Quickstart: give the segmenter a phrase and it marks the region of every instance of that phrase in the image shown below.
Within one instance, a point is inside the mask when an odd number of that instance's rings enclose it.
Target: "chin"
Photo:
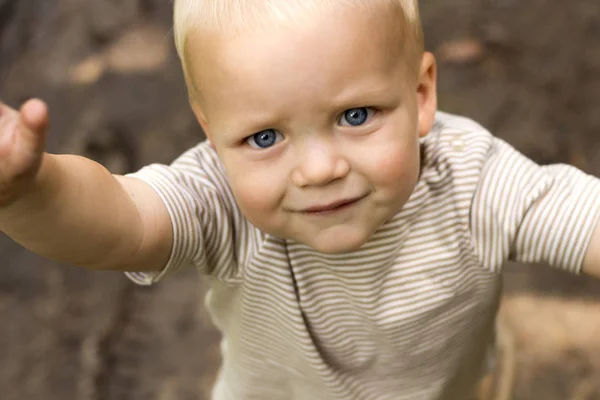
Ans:
[[[357,237],[340,237],[323,240],[317,242],[313,240],[309,243],[304,243],[319,252],[326,254],[339,254],[350,253],[360,249],[368,240],[368,237],[359,237],[357,234]]]

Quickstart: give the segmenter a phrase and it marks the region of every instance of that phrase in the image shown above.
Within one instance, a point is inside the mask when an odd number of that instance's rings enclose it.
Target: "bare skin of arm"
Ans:
[[[594,231],[584,259],[583,269],[583,273],[590,276],[600,279],[600,222],[596,226]]]
[[[42,256],[70,264],[96,270],[147,271],[159,271],[166,263],[172,247],[172,230],[169,215],[159,196],[145,183],[134,178],[115,176],[98,163],[82,157],[65,155],[53,155],[43,152],[43,137],[48,115],[42,102],[28,102],[19,113],[1,104],[0,125],[0,152],[4,151],[0,167],[0,230],[26,248]],[[7,137],[10,129],[15,130],[11,138]],[[12,140],[8,147],[7,140]]]

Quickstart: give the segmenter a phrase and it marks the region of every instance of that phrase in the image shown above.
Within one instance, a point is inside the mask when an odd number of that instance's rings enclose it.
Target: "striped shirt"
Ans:
[[[173,222],[174,241],[171,257],[163,272],[127,275],[139,284],[152,284],[182,267],[193,265],[206,275],[212,286],[205,303],[223,336],[223,362],[212,398],[220,400],[410,399],[429,400],[469,399],[481,372],[487,347],[491,339],[501,292],[500,270],[507,260],[547,263],[578,274],[600,210],[600,181],[568,165],[539,166],[471,120],[438,112],[433,130],[422,141],[422,166],[419,180],[407,204],[359,250],[341,255],[322,254],[302,244],[272,236],[258,230],[245,219],[236,204],[218,156],[205,141],[187,152],[169,166],[151,165],[132,175],[149,183],[163,199]]]

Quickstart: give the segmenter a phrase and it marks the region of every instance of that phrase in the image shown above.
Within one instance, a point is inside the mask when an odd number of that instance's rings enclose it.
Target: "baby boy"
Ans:
[[[596,226],[600,210],[600,181],[572,167],[559,165],[540,167],[469,119],[437,112],[435,59],[425,49],[416,0],[175,0],[175,38],[186,79],[191,106],[208,139],[185,153],[170,166],[151,165],[130,176],[113,176],[102,166],[82,157],[44,153],[44,136],[49,115],[43,102],[31,99],[17,112],[4,105],[0,110],[0,229],[23,246],[44,256],[94,270],[122,270],[137,283],[149,285],[185,266],[195,266],[210,280],[211,288],[206,304],[223,336],[223,362],[213,396],[220,400],[406,399],[469,400],[482,373],[499,302],[502,265],[508,260],[543,262],[576,273],[600,274],[600,233]]]

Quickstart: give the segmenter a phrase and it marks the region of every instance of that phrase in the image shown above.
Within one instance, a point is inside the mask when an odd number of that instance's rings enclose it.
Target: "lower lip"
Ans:
[[[324,215],[328,215],[336,213],[347,209],[354,205],[362,199],[363,198],[360,198],[347,203],[345,203],[341,205],[331,209],[319,211],[305,211],[304,213],[307,215],[313,215],[317,216]]]

